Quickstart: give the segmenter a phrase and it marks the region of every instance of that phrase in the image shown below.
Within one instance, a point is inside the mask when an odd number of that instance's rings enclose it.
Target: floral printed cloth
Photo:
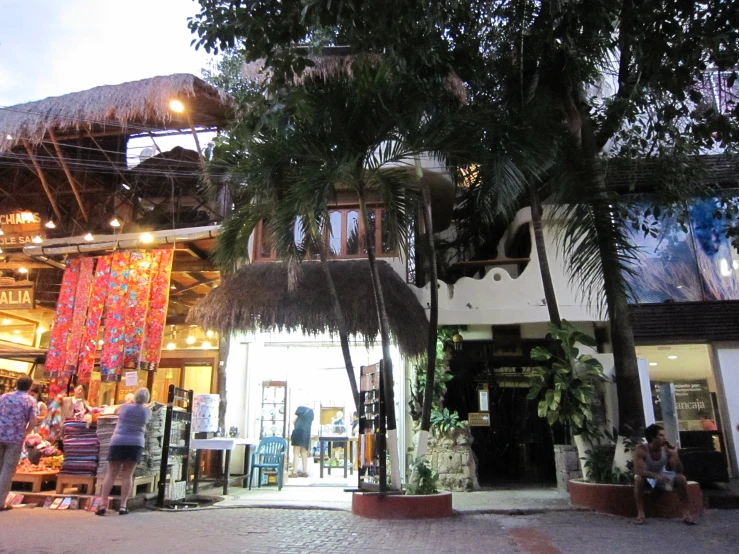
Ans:
[[[81,264],[81,260],[75,259],[70,262],[65,269],[55,315],[54,323],[51,329],[49,349],[46,357],[45,370],[50,374],[54,375],[62,371],[66,360],[66,346],[72,320],[76,288]]]
[[[35,421],[37,410],[37,404],[35,400],[24,391],[17,391],[0,395],[0,442],[12,444],[22,444],[25,435],[25,431],[29,421]]]

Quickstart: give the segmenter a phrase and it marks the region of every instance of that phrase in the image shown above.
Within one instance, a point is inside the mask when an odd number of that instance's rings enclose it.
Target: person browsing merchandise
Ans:
[[[0,396],[0,511],[7,509],[6,501],[21,454],[23,442],[27,434],[31,432],[36,424],[36,416],[37,406],[36,402],[28,393],[34,381],[28,376],[22,376],[17,380],[16,391]]]
[[[683,473],[683,467],[676,450],[670,446],[666,439],[664,428],[655,424],[646,427],[645,434],[646,444],[640,444],[635,448],[633,458],[635,478],[635,494],[638,514],[634,524],[644,524],[646,520],[644,509],[644,495],[647,488],[670,492],[674,486],[681,501],[683,515],[682,519],[685,524],[692,525],[696,524],[689,512],[687,481]]]
[[[117,476],[121,473],[121,490],[119,512],[120,516],[128,514],[127,501],[132,491],[134,470],[141,459],[145,443],[145,430],[151,416],[151,410],[144,405],[149,402],[150,394],[147,388],[140,388],[134,393],[134,404],[123,404],[116,409],[118,420],[110,444],[107,472],[103,483],[100,507],[96,510],[96,515],[105,515],[107,509],[110,492]]]

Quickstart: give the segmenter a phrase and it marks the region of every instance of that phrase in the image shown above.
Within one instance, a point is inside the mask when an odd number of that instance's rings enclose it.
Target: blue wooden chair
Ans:
[[[251,490],[254,470],[258,468],[258,488],[261,487],[262,475],[262,469],[272,469],[277,471],[277,476],[278,490],[282,490],[283,478],[284,462],[288,447],[286,439],[279,437],[268,437],[261,440],[256,451],[252,455],[250,476],[249,481],[249,490]]]

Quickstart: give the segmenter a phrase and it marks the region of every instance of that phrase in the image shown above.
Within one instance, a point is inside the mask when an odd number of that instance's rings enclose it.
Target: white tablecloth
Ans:
[[[190,442],[190,448],[198,450],[233,450],[236,445],[251,445],[255,446],[259,444],[259,440],[251,438],[230,438],[224,437],[222,438],[200,439],[192,439]]]

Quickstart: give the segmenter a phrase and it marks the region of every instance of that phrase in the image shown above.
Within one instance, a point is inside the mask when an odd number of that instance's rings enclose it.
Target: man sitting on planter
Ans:
[[[638,513],[635,524],[645,524],[644,495],[647,488],[669,492],[675,487],[682,504],[683,514],[683,523],[690,525],[696,524],[689,511],[687,481],[683,473],[683,467],[676,450],[667,442],[663,426],[652,424],[645,429],[645,436],[647,443],[638,445],[634,450],[635,494]]]

